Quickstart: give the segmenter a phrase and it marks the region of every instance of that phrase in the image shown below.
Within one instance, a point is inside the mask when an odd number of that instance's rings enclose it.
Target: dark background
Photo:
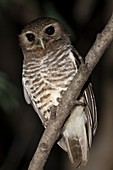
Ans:
[[[92,45],[98,33],[100,33],[106,24],[110,17],[113,9],[113,0],[71,0],[67,1],[59,0],[61,1],[41,0],[0,0],[0,170],[27,170],[29,164],[44,129],[38,117],[32,108],[33,107],[27,105],[24,99],[21,78],[23,56],[19,45],[18,36],[21,32],[22,28],[29,22],[41,16],[50,16],[59,19],[69,30],[72,36],[72,40],[76,48],[83,57],[85,56]],[[98,129],[95,137],[94,138],[92,148],[90,153],[89,162],[87,166],[80,170],[113,170],[113,98],[113,43],[105,52],[104,56],[94,70],[92,76],[92,81],[97,102],[98,114]],[[52,150],[45,168],[45,170],[59,169],[60,170],[72,170],[76,169],[71,166],[66,154],[61,148],[56,145]]]

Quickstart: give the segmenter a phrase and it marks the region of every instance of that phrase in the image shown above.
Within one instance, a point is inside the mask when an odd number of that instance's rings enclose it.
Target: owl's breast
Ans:
[[[60,100],[62,97],[62,92],[66,91],[76,72],[74,65],[70,58],[68,56],[69,54],[67,50],[63,55],[57,55],[60,53],[58,53],[55,55],[50,55],[45,57],[44,60],[40,61],[40,64],[35,60],[25,66],[23,70],[24,78],[24,83],[25,85],[32,102],[32,103],[36,109],[37,108],[40,112],[47,120],[50,118],[51,110],[51,106],[58,106],[59,102],[59,98]]]

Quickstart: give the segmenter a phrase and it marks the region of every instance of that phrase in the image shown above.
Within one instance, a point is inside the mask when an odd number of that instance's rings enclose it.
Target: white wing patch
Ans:
[[[29,97],[28,91],[28,87],[26,90],[25,81],[23,77],[22,81],[24,94],[25,99],[28,104],[32,103],[31,102],[30,95]],[[30,91],[29,92],[30,94]]]
[[[77,66],[75,62],[75,58],[71,50],[69,53],[69,57],[71,60],[73,64],[76,69],[75,68],[75,72],[77,72]]]

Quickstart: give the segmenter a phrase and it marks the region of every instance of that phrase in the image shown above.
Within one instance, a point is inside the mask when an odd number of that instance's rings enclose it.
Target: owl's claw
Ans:
[[[77,100],[75,101],[75,105],[80,106],[81,106],[85,107],[86,105],[84,102]]]

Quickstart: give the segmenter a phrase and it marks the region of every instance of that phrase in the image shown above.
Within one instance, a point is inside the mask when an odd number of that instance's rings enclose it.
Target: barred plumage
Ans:
[[[43,116],[48,119],[50,118],[50,111],[48,111],[51,106],[53,105],[57,106],[58,104],[57,98],[61,98],[60,92],[63,91],[67,90],[68,85],[69,85],[73,78],[76,73],[77,67],[75,63],[73,62],[72,61],[71,57],[74,57],[71,51],[71,46],[62,46],[62,48],[58,49],[57,48],[58,52],[56,54],[54,51],[47,55],[48,56],[43,56],[41,59],[41,62],[39,61],[40,59],[36,58],[32,59],[34,61],[27,60],[23,65],[23,84],[25,84],[29,90],[30,95],[31,97],[31,101],[33,100],[35,103],[36,104],[35,109],[38,113],[40,111]],[[62,53],[62,54],[59,53],[63,52]]]
[[[33,107],[38,114],[45,127],[46,127],[47,123],[50,118],[52,106],[58,106],[60,97],[62,99],[62,92],[66,91],[73,78],[77,72],[79,68],[80,61],[78,56],[75,56],[74,48],[71,44],[69,36],[67,32],[63,26],[59,22],[54,19],[48,18],[42,18],[32,22],[27,26],[23,30],[20,36],[20,43],[24,54],[23,73],[23,82],[24,92],[25,98],[28,104],[32,104]],[[64,150],[68,152],[69,157],[72,163],[74,163],[76,167],[87,164],[88,158],[88,153],[91,146],[92,141],[92,137],[95,133],[97,124],[97,115],[96,110],[95,99],[93,94],[92,87],[89,82],[84,88],[78,99],[79,104],[74,107],[72,112],[70,116],[67,120],[62,130],[62,137],[58,143]]]

